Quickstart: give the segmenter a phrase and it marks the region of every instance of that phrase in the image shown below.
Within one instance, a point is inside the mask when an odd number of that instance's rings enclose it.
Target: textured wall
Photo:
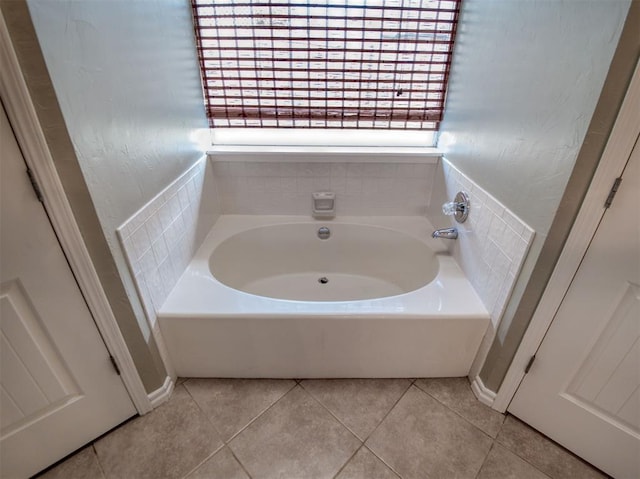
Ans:
[[[146,390],[151,392],[163,385],[166,374],[157,346],[151,337],[144,337],[140,327],[102,229],[81,170],[48,73],[25,0],[0,0],[0,8],[10,34],[29,93],[64,191],[93,263],[112,310]]]
[[[630,0],[564,2],[531,0],[466,0],[463,5],[457,48],[454,55],[449,94],[439,145],[448,160],[533,228],[536,234],[527,259],[513,291],[492,349],[499,359],[483,370],[485,385],[497,389],[514,350],[503,351],[503,339],[509,337],[512,326],[522,332],[527,320],[511,324],[546,238],[582,145],[604,83],[630,4]],[[490,382],[485,381],[495,367],[502,371]]]
[[[546,239],[538,257],[525,289],[518,297],[518,301],[512,301],[506,314],[510,319],[509,330],[500,330],[500,338],[505,337],[503,342],[497,341],[493,344],[486,358],[481,374],[485,386],[492,390],[497,390],[505,375],[552,273],[582,202],[606,145],[628,87],[640,57],[640,0],[633,0],[603,88],[575,164]]]
[[[606,76],[631,0],[584,1],[496,0],[466,0],[463,5],[459,34],[452,69],[449,94],[439,144],[446,158],[530,225],[538,235],[546,235],[583,140]]]
[[[137,316],[139,325],[147,339],[150,334],[115,234],[117,227],[200,158],[202,153],[191,139],[198,129],[207,127],[202,101],[188,2],[179,0],[136,1],[120,0],[100,1],[28,0],[28,5],[43,54],[69,134],[103,229]]]

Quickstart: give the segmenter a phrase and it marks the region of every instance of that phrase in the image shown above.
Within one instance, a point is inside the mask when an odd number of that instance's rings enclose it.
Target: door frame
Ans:
[[[605,212],[604,203],[608,196],[615,179],[621,175],[640,134],[640,86],[640,62],[638,62],[612,131],[581,207],[556,265],[514,358],[492,404],[492,408],[505,413],[525,375],[525,370],[529,361],[539,348],[569,288]]]
[[[120,370],[122,380],[138,413],[142,415],[152,410],[152,404],[141,380],[104,291],[69,204],[49,150],[25,81],[3,16],[0,11],[0,91],[12,127],[23,152],[25,162],[32,171],[41,191],[45,208],[68,262],[108,351],[114,358]]]

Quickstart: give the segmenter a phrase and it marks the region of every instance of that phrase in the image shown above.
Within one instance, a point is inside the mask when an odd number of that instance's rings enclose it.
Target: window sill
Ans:
[[[383,147],[339,146],[297,146],[269,145],[215,145],[206,152],[213,161],[220,161],[303,162],[330,161],[335,162],[366,162],[371,163],[392,161],[396,163],[422,163],[435,164],[442,155],[442,151],[432,147],[399,147],[395,146]]]

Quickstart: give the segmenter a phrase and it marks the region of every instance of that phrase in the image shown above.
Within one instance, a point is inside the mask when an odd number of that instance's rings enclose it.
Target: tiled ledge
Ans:
[[[452,199],[458,191],[465,191],[469,196],[471,204],[469,219],[464,224],[452,223],[459,231],[460,236],[454,247],[453,254],[480,296],[491,315],[492,323],[496,329],[501,319],[519,273],[535,234],[534,230],[525,223],[489,193],[456,168],[448,160],[443,159],[442,164],[445,178],[447,197]]]

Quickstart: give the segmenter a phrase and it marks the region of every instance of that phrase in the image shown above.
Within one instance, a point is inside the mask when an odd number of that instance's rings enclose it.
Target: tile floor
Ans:
[[[127,422],[41,475],[40,479],[96,479],[183,478],[187,479],[310,478],[363,479],[392,478],[513,478],[522,479],[607,477],[513,417],[501,415],[475,400],[466,378],[442,379],[264,380],[193,379],[180,380],[170,400],[149,414]]]

